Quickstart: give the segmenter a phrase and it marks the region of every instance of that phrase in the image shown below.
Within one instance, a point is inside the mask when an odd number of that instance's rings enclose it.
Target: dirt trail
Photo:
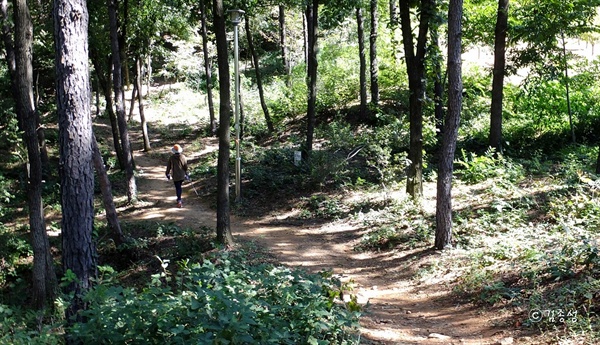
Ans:
[[[281,263],[315,272],[324,269],[331,270],[344,281],[353,281],[359,303],[369,302],[361,321],[363,344],[510,344],[517,343],[510,331],[493,326],[493,320],[501,316],[485,313],[467,304],[461,304],[448,298],[448,288],[442,284],[431,282],[420,282],[412,276],[418,269],[437,260],[441,254],[429,250],[395,253],[359,253],[352,250],[353,244],[364,230],[352,224],[336,222],[319,225],[288,221],[284,214],[258,219],[231,217],[231,229],[236,241],[253,241],[267,248]],[[167,181],[164,175],[168,148],[154,148],[155,152],[164,152],[165,162],[155,153],[151,155],[135,151],[135,159],[140,173],[137,180],[142,206],[126,217],[176,223],[181,227],[216,226],[216,214],[202,198],[204,191],[197,188],[198,197],[189,182],[184,183],[184,208],[176,208],[175,194],[172,181]],[[216,139],[204,139],[205,149],[201,152],[183,152],[190,158],[201,156],[216,148]]]

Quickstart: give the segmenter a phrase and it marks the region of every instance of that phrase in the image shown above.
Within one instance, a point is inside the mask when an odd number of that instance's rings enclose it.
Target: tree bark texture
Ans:
[[[404,46],[406,64],[408,73],[410,94],[409,99],[410,144],[408,158],[410,162],[407,173],[407,193],[414,198],[422,197],[423,189],[422,173],[423,167],[423,158],[422,154],[423,148],[423,107],[425,88],[424,82],[425,76],[425,69],[424,65],[426,50],[426,44],[430,18],[433,5],[432,0],[421,0],[420,5],[420,10],[419,27],[416,46],[416,53],[413,39],[410,12],[410,0],[399,0],[400,17]]]
[[[316,120],[317,72],[318,63],[317,56],[317,42],[318,20],[318,0],[313,0],[308,2],[306,10],[307,36],[307,83],[308,88],[307,115],[307,122],[306,141],[304,153],[306,159],[310,159],[310,155],[312,151],[314,132]]]
[[[8,13],[8,0],[2,0],[0,4],[0,9],[2,13],[2,33],[5,50],[5,56],[11,80],[11,84],[15,86],[17,85],[17,77],[15,56],[13,35],[11,25],[11,20]],[[12,90],[13,98],[15,101],[16,113],[20,112],[18,101],[19,97],[16,86]],[[18,128],[23,131],[23,126],[22,119],[18,118]]]
[[[23,137],[27,148],[29,169],[27,190],[29,213],[29,221],[34,255],[32,276],[33,280],[32,299],[34,307],[41,309],[48,305],[48,301],[53,301],[57,286],[57,281],[45,224],[42,199],[43,177],[42,162],[37,132],[38,116],[34,101],[33,82],[32,50],[33,44],[33,26],[26,0],[14,0],[15,20],[15,55],[17,84],[15,86],[19,97],[16,101],[20,110],[18,114],[24,127]]]
[[[130,108],[128,113],[127,122],[127,123],[131,123],[131,122],[133,118],[133,113],[135,109],[135,103],[137,96],[136,94],[137,90],[137,83],[138,82],[134,83],[131,93],[130,104]]]
[[[206,11],[205,0],[200,0],[201,29],[203,50],[204,66],[206,78],[207,98],[209,112],[210,126],[210,130],[213,135],[217,135],[217,122],[215,116],[213,97],[212,93],[213,85],[212,77],[211,66],[210,60],[208,52],[208,36],[206,24]]]
[[[137,91],[138,105],[139,112],[142,131],[143,137],[143,146],[145,152],[150,152],[151,148],[148,130],[148,127],[145,115],[144,110],[142,90],[142,85],[141,56],[136,57],[136,74],[135,78]]]
[[[90,110],[91,96],[89,78],[88,51],[88,14],[85,0],[55,0],[53,13],[55,22],[57,108],[59,127],[59,137],[62,219],[62,258],[64,270],[73,272],[76,278],[67,287],[68,292],[74,293],[74,298],[67,309],[67,319],[71,322],[80,317],[78,312],[86,307],[82,298],[85,291],[89,289],[96,274],[96,250],[92,237],[94,215],[93,196],[94,187],[91,108]]]
[[[112,237],[117,246],[126,242],[127,240],[122,231],[114,202],[111,184],[107,174],[102,156],[98,146],[96,138],[94,134],[92,134],[93,136],[92,140],[93,160],[94,165],[98,178],[102,194],[103,203],[105,210],[107,222],[111,231]]]
[[[90,47],[91,59],[106,103],[106,111],[111,124],[111,130],[113,141],[113,146],[121,169],[125,168],[124,154],[120,142],[120,136],[118,123],[116,114],[114,110],[114,106],[111,89],[112,80],[110,71],[108,69],[109,64],[105,65],[101,63],[101,59],[98,52],[94,47]]]
[[[134,173],[134,167],[133,154],[130,141],[125,113],[124,103],[124,98],[121,57],[119,46],[119,40],[117,16],[117,7],[116,0],[107,0],[110,25],[110,33],[113,73],[113,83],[116,111],[121,142],[125,163],[125,170],[127,182],[127,193],[128,201],[131,202],[137,198],[137,188]]]
[[[246,34],[248,42],[248,46],[253,60],[257,82],[257,86],[259,94],[260,102],[264,115],[267,126],[270,133],[274,132],[274,127],[265,99],[264,94],[264,90],[262,80],[262,76],[260,71],[259,62],[259,58],[254,46],[252,35],[249,22],[251,18],[245,18],[245,26]]]
[[[508,25],[508,18],[509,0],[498,0],[498,8],[496,25],[495,30],[494,57],[494,62],[492,88],[491,110],[490,119],[490,146],[496,149],[496,152],[502,152],[502,134],[503,100],[503,91],[505,71],[506,40]]]
[[[291,71],[291,67],[288,55],[286,39],[287,33],[285,13],[285,7],[282,3],[279,6],[279,30],[280,42],[282,57],[282,62],[285,75],[289,76]]]
[[[377,53],[377,46],[378,16],[378,4],[377,0],[370,0],[371,27],[370,40],[370,52],[369,50],[370,58],[370,74],[371,96],[371,104],[376,107],[379,105],[379,88],[378,77],[379,71]]]
[[[230,171],[229,163],[230,153],[230,119],[232,114],[230,84],[230,75],[229,71],[227,41],[224,13],[223,4],[223,0],[213,0],[213,6],[214,26],[216,38],[219,79],[220,105],[219,110],[219,149],[217,167],[217,241],[222,244],[227,245],[233,244],[233,238],[230,227],[229,175]]]
[[[436,219],[435,249],[441,250],[451,245],[452,241],[452,201],[451,192],[452,186],[453,164],[460,119],[460,114],[462,106],[461,43],[463,0],[450,0],[448,19],[448,67],[448,109],[445,121],[442,147],[437,186]]]
[[[359,111],[359,115],[361,119],[366,120],[367,116],[367,91],[366,68],[365,43],[364,40],[364,23],[362,11],[362,8],[358,7],[356,9],[357,31],[358,38],[359,66],[359,72],[360,106]]]
[[[444,96],[444,78],[442,72],[442,55],[434,58],[433,66],[434,76],[434,111],[436,126],[437,134],[438,138],[442,138],[444,129],[444,108],[443,104]],[[435,34],[432,34],[432,44],[435,50],[439,51],[439,43],[438,34],[436,28]]]

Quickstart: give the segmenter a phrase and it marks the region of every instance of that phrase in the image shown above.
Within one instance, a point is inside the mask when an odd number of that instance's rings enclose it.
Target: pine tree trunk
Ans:
[[[113,141],[113,146],[121,169],[125,169],[125,164],[123,152],[120,142],[120,137],[116,113],[114,111],[114,107],[111,89],[111,74],[106,68],[102,68],[101,61],[96,50],[92,47],[90,47],[91,55],[91,60],[93,64],[106,104],[106,111],[111,124],[111,130]]]
[[[137,83],[138,82],[134,83],[133,88],[131,93],[130,102],[130,108],[128,113],[127,122],[127,123],[131,123],[131,122],[133,118],[133,113],[135,109],[135,103],[137,96],[136,91],[137,93]]]
[[[318,15],[318,0],[313,0],[308,2],[306,10],[307,36],[307,56],[308,60],[307,69],[308,94],[307,115],[307,126],[305,150],[304,151],[305,159],[310,159],[310,155],[312,151],[314,131],[316,120],[316,101],[317,91],[316,87],[318,62],[317,57],[317,47]]]
[[[288,56],[286,38],[287,34],[286,30],[285,7],[282,3],[279,6],[279,29],[280,43],[282,56],[282,62],[284,70],[285,75],[289,77],[291,69],[290,62]]]
[[[18,91],[19,98],[15,101],[20,104],[18,116],[22,119],[24,127],[24,141],[27,147],[29,168],[27,192],[28,196],[29,220],[34,255],[32,276],[33,280],[32,298],[34,307],[41,309],[47,306],[49,301],[53,301],[57,286],[57,282],[45,224],[42,196],[43,180],[42,163],[37,132],[38,117],[34,102],[33,83],[32,49],[33,45],[33,26],[26,0],[15,0],[15,46],[16,78],[18,84],[14,86]]]
[[[66,320],[71,323],[81,319],[80,311],[85,309],[84,294],[91,286],[92,280],[96,275],[96,249],[92,238],[94,217],[94,207],[93,200],[94,184],[92,140],[92,123],[91,119],[88,56],[88,14],[85,0],[54,0],[54,9],[57,91],[57,110],[59,122],[59,139],[62,213],[62,257],[64,272],[73,272],[76,278],[67,287],[67,293],[74,293],[66,312]],[[71,342],[67,333],[67,344]]]
[[[422,177],[423,163],[423,103],[425,92],[424,80],[425,78],[425,71],[424,62],[425,58],[427,37],[429,25],[429,19],[432,14],[433,4],[432,0],[421,0],[420,5],[420,10],[419,27],[415,52],[411,22],[409,0],[400,0],[400,18],[404,43],[405,57],[408,72],[410,95],[409,100],[410,144],[408,158],[411,161],[407,171],[407,193],[414,198],[419,198],[423,193],[423,181]]]
[[[441,54],[437,54],[433,58],[434,88],[434,108],[436,132],[438,140],[442,140],[442,137],[444,129],[444,107],[443,103],[444,95],[444,78],[442,75],[442,58]],[[432,50],[438,52],[440,51],[439,42],[439,37],[438,33],[439,29],[437,26],[431,29],[431,40]]]
[[[435,248],[441,250],[451,245],[452,241],[452,199],[451,194],[454,156],[455,152],[462,105],[461,42],[463,0],[450,0],[448,19],[448,58],[447,62],[448,78],[448,109],[445,121],[440,163],[439,167],[437,187]]]
[[[137,199],[137,188],[134,173],[134,167],[133,154],[126,120],[125,116],[123,83],[121,71],[122,69],[119,46],[119,36],[117,30],[117,10],[116,0],[107,0],[110,25],[111,46],[113,70],[113,84],[117,119],[123,154],[125,162],[125,169],[127,184],[127,193],[128,203]]]
[[[206,78],[207,98],[209,112],[210,126],[210,130],[213,135],[217,135],[217,122],[215,116],[213,97],[212,93],[213,83],[212,78],[211,65],[209,56],[208,51],[208,37],[206,23],[206,11],[205,0],[200,0],[201,22],[202,41],[203,49],[204,65]]]
[[[359,78],[360,100],[359,117],[364,121],[367,117],[367,91],[366,68],[365,43],[364,40],[364,29],[362,9],[359,7],[356,8],[357,30],[358,39],[359,65]]]
[[[257,86],[261,105],[264,115],[267,126],[270,133],[274,132],[274,127],[272,119],[271,119],[264,95],[264,90],[259,65],[259,58],[254,47],[252,36],[250,29],[249,22],[250,18],[246,18],[245,22],[245,26],[246,34],[248,42],[248,46],[253,60],[257,82]]]
[[[497,20],[495,29],[494,62],[492,88],[491,113],[490,118],[490,146],[496,149],[496,152],[502,152],[502,128],[503,98],[503,90],[505,71],[506,37],[508,26],[508,14],[509,0],[498,0],[498,5]]]
[[[223,4],[223,0],[213,0],[213,5],[214,27],[216,38],[218,61],[220,102],[219,131],[219,149],[217,167],[217,242],[225,245],[229,245],[233,244],[233,238],[230,227],[229,176],[230,136],[230,119],[232,114],[230,86],[230,79],[228,59],[227,40]]]
[[[379,92],[378,73],[379,71],[377,53],[377,48],[378,14],[378,4],[377,0],[371,0],[370,3],[371,23],[370,46],[370,73],[371,95],[371,104],[376,108],[379,104]]]
[[[123,234],[114,202],[111,185],[110,181],[106,172],[105,165],[94,134],[92,134],[93,136],[92,142],[93,158],[94,167],[97,174],[102,194],[103,204],[105,209],[107,222],[111,231],[112,237],[117,246],[127,242],[127,238]]]
[[[138,91],[137,93],[138,101],[138,105],[142,130],[144,151],[148,153],[151,149],[147,122],[145,117],[143,101],[143,96],[141,91],[142,87],[141,64],[141,58],[139,55],[136,60],[136,74],[135,78],[136,82],[135,87]]]

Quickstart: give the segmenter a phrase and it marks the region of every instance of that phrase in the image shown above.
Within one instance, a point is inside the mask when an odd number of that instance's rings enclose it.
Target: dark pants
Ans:
[[[182,191],[182,186],[183,180],[179,180],[181,181],[174,181],[175,188],[177,197],[177,201],[179,202],[183,199],[181,199]]]

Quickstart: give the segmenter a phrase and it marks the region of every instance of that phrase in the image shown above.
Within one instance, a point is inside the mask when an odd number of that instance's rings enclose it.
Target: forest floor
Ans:
[[[344,282],[351,282],[354,287],[352,293],[364,307],[361,323],[361,344],[540,344],[542,339],[519,328],[519,322],[513,321],[506,310],[484,308],[459,299],[452,291],[452,282],[457,273],[449,270],[443,275],[424,279],[419,277],[419,271],[437,263],[445,255],[453,255],[452,251],[440,252],[424,247],[406,251],[358,252],[353,249],[365,229],[349,220],[327,222],[301,221],[291,216],[295,210],[270,212],[267,216],[257,217],[231,215],[231,230],[237,243],[252,243],[262,248],[281,264],[314,272],[330,270]],[[129,209],[125,219],[148,220],[175,224],[183,228],[216,227],[216,218],[213,196],[196,180],[184,183],[184,208],[177,208],[173,183],[165,179],[165,165],[172,143],[162,143],[158,140],[150,154],[136,149],[135,160],[139,174],[137,179],[140,204],[133,210]],[[217,150],[219,144],[215,138],[201,138],[201,149],[197,152],[184,151],[190,162]],[[435,204],[435,185],[426,185],[425,207],[434,210]],[[193,143],[179,142],[184,147],[190,147]],[[273,199],[273,206],[279,202]]]

